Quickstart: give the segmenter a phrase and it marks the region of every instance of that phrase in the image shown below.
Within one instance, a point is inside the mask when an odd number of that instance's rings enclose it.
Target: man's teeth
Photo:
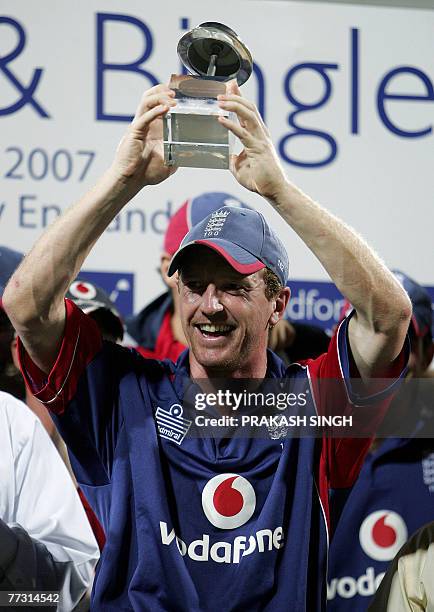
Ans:
[[[205,325],[199,325],[200,330],[203,332],[226,332],[231,330],[231,326],[226,325],[225,325],[203,324]]]

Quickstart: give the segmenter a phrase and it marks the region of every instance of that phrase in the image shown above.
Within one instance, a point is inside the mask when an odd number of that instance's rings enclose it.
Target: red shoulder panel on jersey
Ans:
[[[102,345],[102,338],[98,327],[94,320],[81,311],[72,301],[65,299],[66,319],[64,337],[55,363],[48,376],[33,363],[20,340],[18,342],[18,353],[21,369],[27,386],[34,395],[51,410],[59,414],[63,412],[68,402],[74,396],[79,378],[88,364],[100,350]]]

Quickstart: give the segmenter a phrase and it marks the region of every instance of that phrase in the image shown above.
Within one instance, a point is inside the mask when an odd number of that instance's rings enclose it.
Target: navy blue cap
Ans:
[[[7,247],[0,246],[0,295],[1,297],[9,279],[12,275],[15,270],[21,262],[23,258],[23,254],[19,252],[13,250]]]
[[[428,333],[432,333],[433,316],[431,298],[428,292],[419,284],[401,271],[393,270],[394,275],[406,291],[412,303],[413,310],[412,319],[412,324],[417,336],[422,337]]]
[[[213,212],[224,206],[232,206],[244,208],[250,208],[236,197],[224,192],[206,192],[192,199],[188,199],[174,214],[171,218],[164,239],[164,250],[172,257],[179,248],[182,241],[191,228]]]
[[[269,226],[263,216],[255,210],[229,206],[224,206],[206,217],[199,223],[192,228],[183,240],[178,250],[173,257],[167,275],[172,276],[179,267],[182,253],[194,245],[204,245],[218,252],[234,269],[242,274],[251,274],[266,267],[275,273],[284,287],[289,276],[289,267],[288,256],[282,242]]]

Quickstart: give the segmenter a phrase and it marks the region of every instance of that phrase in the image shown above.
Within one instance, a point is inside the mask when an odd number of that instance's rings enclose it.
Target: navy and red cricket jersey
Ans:
[[[57,413],[57,425],[70,451],[71,461],[79,484],[104,527],[107,540],[98,568],[92,596],[93,610],[178,611],[310,611],[324,610],[328,538],[328,488],[349,487],[355,480],[371,440],[363,439],[343,439],[287,438],[283,439],[188,437],[189,421],[183,414],[183,391],[189,375],[188,351],[184,352],[176,363],[144,359],[135,351],[102,341],[95,323],[68,301],[65,336],[56,362],[47,380],[20,350],[28,383],[35,388],[37,397]],[[328,352],[317,359],[285,368],[282,362],[269,351],[267,378],[290,377],[292,392],[310,397],[305,414],[327,413],[339,403],[343,415],[367,409],[373,423],[381,420],[397,380],[381,393],[368,398],[358,397],[351,388],[346,318],[332,340]],[[324,378],[340,378],[340,393],[330,393],[328,384],[319,388],[318,381]]]

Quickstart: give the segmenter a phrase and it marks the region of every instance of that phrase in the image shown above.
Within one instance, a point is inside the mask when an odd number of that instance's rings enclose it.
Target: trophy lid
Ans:
[[[204,22],[184,34],[178,43],[177,52],[180,59],[189,72],[201,76],[213,77],[219,80],[226,81],[235,78],[240,86],[246,82],[252,73],[253,60],[250,51],[233,30],[226,25],[216,22]]]

